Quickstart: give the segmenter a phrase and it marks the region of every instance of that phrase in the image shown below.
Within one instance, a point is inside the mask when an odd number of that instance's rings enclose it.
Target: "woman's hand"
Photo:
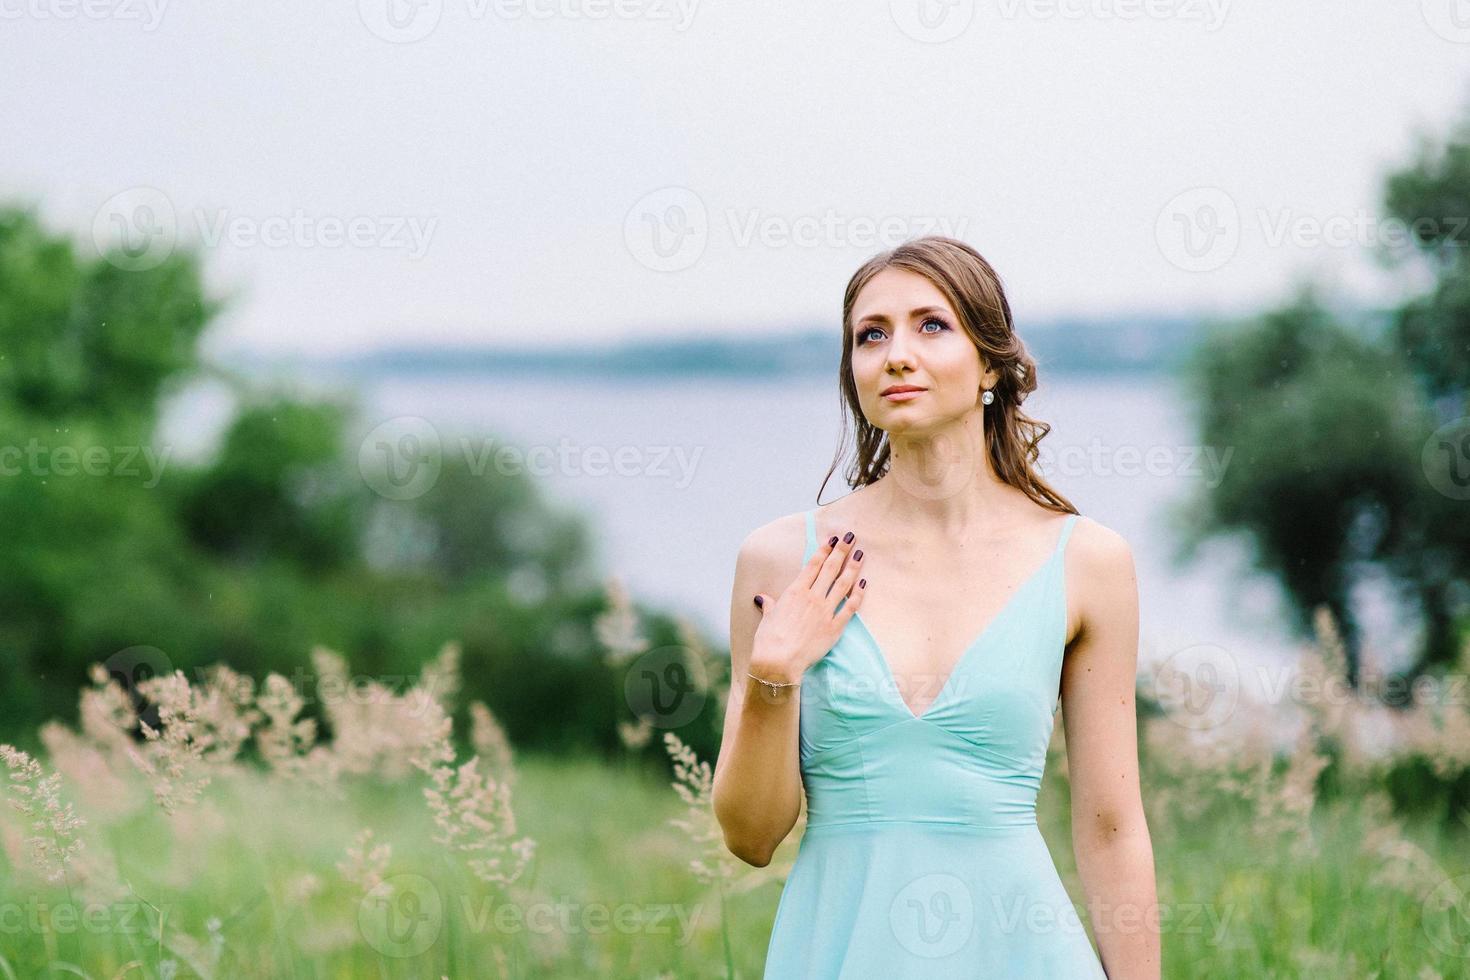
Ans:
[[[829,652],[860,605],[867,581],[859,578],[862,550],[852,551],[856,536],[850,531],[840,539],[834,535],[816,551],[777,599],[762,593],[753,598],[763,615],[753,639],[750,671],[762,679],[782,684],[798,682],[806,670]]]

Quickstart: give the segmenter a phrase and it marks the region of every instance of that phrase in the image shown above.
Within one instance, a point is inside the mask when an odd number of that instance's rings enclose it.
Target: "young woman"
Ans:
[[[929,236],[876,256],[854,274],[844,296],[840,382],[846,407],[856,419],[856,458],[847,478],[854,491],[829,504],[773,521],[750,534],[738,553],[731,618],[732,686],[714,784],[714,805],[728,849],[747,863],[763,867],[795,824],[806,792],[807,826],[779,903],[765,965],[766,978],[1158,978],[1160,958],[1152,850],[1139,789],[1134,691],[1138,630],[1137,590],[1130,548],[1118,534],[1079,513],[1031,469],[1048,426],[1021,413],[1021,402],[1037,386],[1034,363],[1015,333],[1002,285],[987,260],[959,240]],[[1072,843],[1100,956],[1094,951],[1036,824],[1035,804],[1057,707],[1062,708],[1071,788]]]

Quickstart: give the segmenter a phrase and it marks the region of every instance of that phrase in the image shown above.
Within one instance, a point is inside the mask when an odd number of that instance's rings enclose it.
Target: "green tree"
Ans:
[[[7,714],[16,719],[68,712],[75,706],[75,651],[112,652],[137,643],[130,635],[178,635],[178,594],[191,579],[185,545],[156,488],[166,460],[149,456],[159,399],[170,380],[195,360],[198,339],[218,307],[203,295],[196,257],[177,251],[154,268],[127,273],[106,261],[81,258],[68,240],[47,234],[32,209],[0,208],[0,509],[5,527],[0,544],[0,685],[5,694]],[[122,610],[136,630],[117,631],[115,615]]]
[[[1421,133],[1412,162],[1388,176],[1384,194],[1385,210],[1411,230],[1409,249],[1384,250],[1389,263],[1426,270],[1434,281],[1424,294],[1413,298],[1395,312],[1389,341],[1405,359],[1425,400],[1429,430],[1470,416],[1470,116],[1470,110],[1443,141]],[[1453,663],[1460,651],[1463,629],[1460,623],[1470,566],[1470,503],[1441,492],[1422,479],[1417,493],[1397,516],[1384,543],[1383,558],[1401,584],[1403,594],[1422,609],[1426,639],[1416,671]],[[1443,440],[1426,432],[1425,438],[1440,444],[1426,447],[1439,464],[1470,470],[1470,439]]]
[[[19,415],[55,421],[77,418],[110,418],[122,428],[127,423],[146,434],[155,422],[159,399],[167,382],[196,364],[198,339],[221,305],[203,294],[197,257],[188,251],[175,251],[154,268],[127,272],[103,260],[85,261],[66,239],[51,237],[41,226],[33,209],[0,208],[0,396],[0,406]]]
[[[199,257],[181,249],[147,270],[81,253],[69,240],[44,230],[32,209],[0,208],[0,522],[0,728],[23,735],[50,716],[73,716],[89,663],[126,660],[140,647],[155,648],[169,669],[193,670],[220,660],[257,677],[272,669],[294,677],[315,644],[343,651],[356,671],[408,679],[448,640],[462,640],[466,700],[484,699],[520,746],[615,748],[616,689],[592,634],[603,596],[582,522],[548,506],[528,476],[475,465],[451,448],[436,485],[412,500],[386,499],[361,473],[358,409],[349,398],[304,400],[200,362],[199,341],[223,302],[204,295]],[[230,380],[239,404],[217,447],[200,463],[174,459],[157,432],[162,399],[207,371]]]
[[[1289,305],[1244,324],[1216,330],[1194,351],[1185,368],[1203,444],[1234,451],[1217,486],[1191,501],[1181,522],[1186,554],[1212,533],[1243,532],[1253,545],[1255,566],[1276,576],[1296,613],[1295,628],[1303,636],[1310,635],[1312,609],[1325,603],[1343,627],[1350,684],[1358,681],[1359,626],[1350,597],[1360,563],[1373,559],[1387,515],[1399,512],[1414,493],[1418,428],[1412,425],[1413,404],[1399,363],[1337,322],[1311,286],[1300,288]]]
[[[338,403],[307,404],[276,396],[238,412],[209,466],[186,476],[178,504],[183,524],[194,543],[235,563],[256,563],[268,559],[289,559],[309,570],[341,569],[357,558],[360,535],[370,501],[343,450],[349,408]]]
[[[1452,663],[1465,636],[1460,611],[1470,571],[1470,526],[1465,501],[1445,495],[1426,476],[1425,452],[1437,427],[1470,414],[1470,168],[1469,115],[1443,144],[1422,137],[1416,158],[1385,182],[1385,211],[1411,231],[1409,252],[1385,251],[1381,256],[1390,267],[1415,263],[1430,271],[1433,287],[1389,314],[1386,329],[1365,330],[1334,317],[1313,286],[1301,287],[1283,308],[1209,334],[1185,366],[1184,378],[1197,410],[1203,442],[1236,450],[1219,486],[1192,499],[1181,516],[1188,555],[1205,537],[1222,532],[1243,532],[1254,545],[1256,564],[1277,576],[1297,613],[1296,626],[1306,634],[1314,606],[1325,603],[1343,627],[1349,682],[1359,683],[1360,631],[1351,593],[1370,565],[1382,570],[1401,598],[1419,607],[1424,635],[1409,677]],[[1440,447],[1461,455],[1450,464],[1470,468],[1470,437]]]

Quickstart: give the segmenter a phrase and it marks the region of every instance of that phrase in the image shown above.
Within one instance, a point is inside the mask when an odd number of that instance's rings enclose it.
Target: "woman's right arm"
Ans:
[[[857,611],[864,589],[854,587],[862,562],[846,560],[856,543],[839,541],[834,547],[824,541],[778,598],[761,589],[790,574],[790,547],[783,547],[774,522],[747,536],[738,553],[731,600],[731,686],[713,781],[713,806],[727,848],[744,862],[763,868],[796,822],[800,812],[799,725],[800,686],[772,689],[749,676],[749,672],[776,683],[800,682],[807,668],[831,650],[847,621]],[[846,596],[849,600],[834,617],[834,607]],[[753,604],[757,593],[763,597],[764,609]]]

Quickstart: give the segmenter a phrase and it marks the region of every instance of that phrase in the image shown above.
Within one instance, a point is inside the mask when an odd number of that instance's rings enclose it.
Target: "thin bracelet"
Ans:
[[[747,672],[748,675],[763,684],[774,689],[791,686],[800,686],[800,682],[772,682],[759,677],[748,671]]]

